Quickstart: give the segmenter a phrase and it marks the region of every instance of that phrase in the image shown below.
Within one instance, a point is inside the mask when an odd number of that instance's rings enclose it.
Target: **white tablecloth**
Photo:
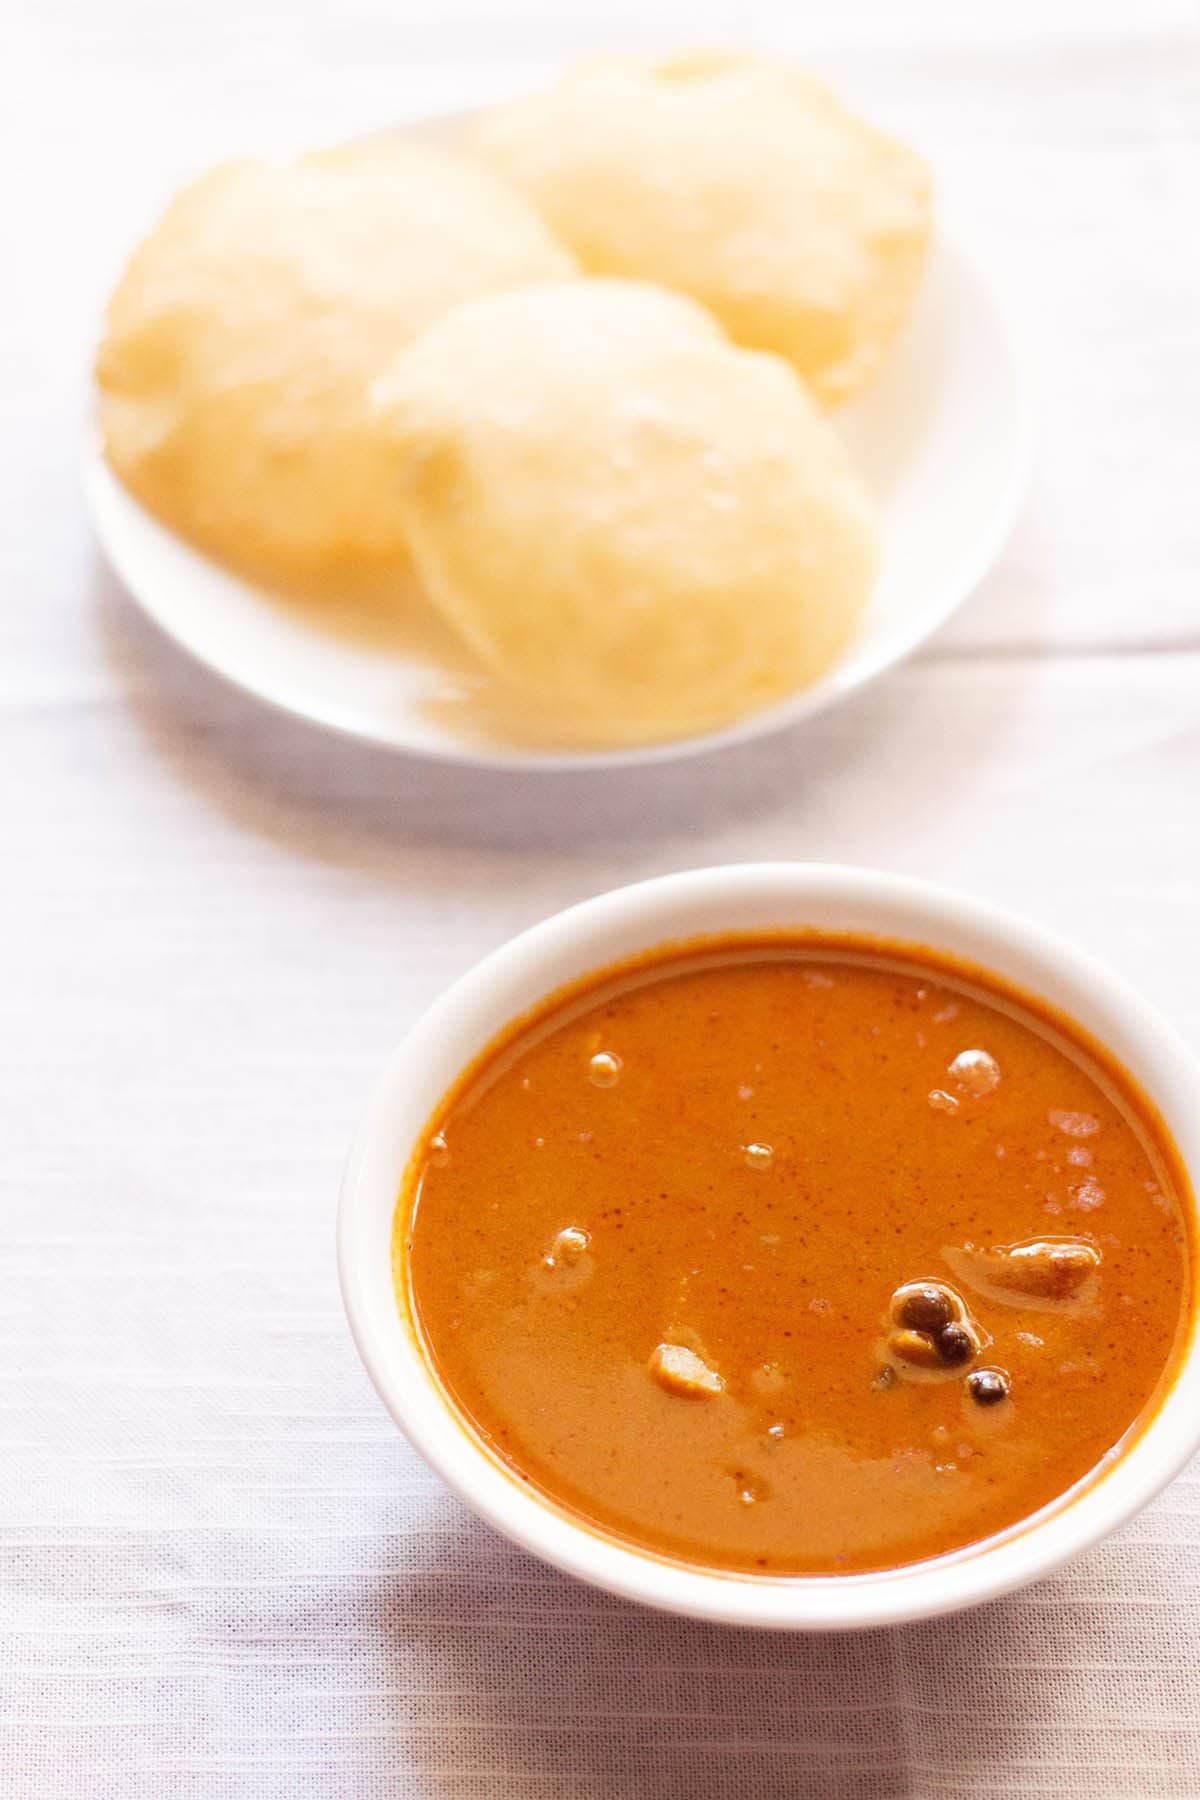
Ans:
[[[336,1293],[331,1234],[340,1163],[374,1069],[414,1014],[456,973],[515,929],[606,885],[679,866],[766,856],[857,860],[955,883],[1037,916],[1116,964],[1193,1039],[1200,1037],[1200,820],[1198,32],[1185,0],[842,0],[832,8],[695,0],[689,5],[283,0],[21,0],[6,58],[0,311],[0,802],[4,879],[0,1317],[0,1792],[6,1800],[519,1800],[668,1800],[1200,1795],[1200,1475],[1187,1476],[1119,1537],[1036,1589],[952,1621],[856,1637],[787,1640],[644,1615],[548,1572],[473,1521],[399,1440],[356,1362]],[[1004,561],[956,623],[906,668],[808,729],[719,758],[630,777],[532,780],[465,775],[366,753],[263,713],[191,667],[146,626],[98,563],[80,512],[76,468],[94,317],[128,238],[184,173],[234,149],[358,130],[606,37],[748,39],[796,48],[926,147],[1008,279],[1042,367],[1046,430],[1034,490]]]

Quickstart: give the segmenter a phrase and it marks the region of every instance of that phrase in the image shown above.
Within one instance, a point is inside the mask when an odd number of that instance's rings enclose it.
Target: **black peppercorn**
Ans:
[[[972,1398],[978,1405],[993,1405],[1007,1398],[1009,1393],[1009,1381],[1003,1371],[991,1368],[974,1370],[967,1378],[967,1387]]]
[[[943,1326],[936,1336],[935,1341],[940,1361],[947,1366],[954,1367],[969,1361],[975,1352],[975,1342],[970,1332],[960,1323],[952,1322]]]
[[[910,1329],[921,1331],[936,1332],[951,1323],[955,1316],[955,1308],[951,1297],[943,1288],[931,1283],[922,1283],[904,1292],[896,1317],[899,1323]]]

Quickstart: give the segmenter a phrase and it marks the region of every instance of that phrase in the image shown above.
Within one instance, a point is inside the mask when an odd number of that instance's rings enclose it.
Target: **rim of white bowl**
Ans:
[[[870,1575],[772,1577],[713,1571],[669,1561],[604,1535],[569,1515],[491,1457],[445,1399],[396,1303],[391,1270],[391,1232],[404,1166],[429,1116],[462,1070],[505,1025],[565,983],[645,949],[710,933],[816,927],[929,946],[988,969],[1061,1011],[1109,1048],[1157,1106],[1192,1182],[1193,1245],[1200,1233],[1193,1172],[1200,1169],[1200,1063],[1178,1034],[1120,976],[1048,930],[964,894],[883,872],[833,865],[767,862],[688,871],[617,889],[558,913],[506,943],[458,979],[421,1017],[389,1060],[357,1134],[343,1184],[338,1223],[339,1277],[352,1334],[378,1392],[412,1445],[471,1509],[518,1545],[568,1573],[630,1600],[704,1620],[780,1629],[812,1630],[872,1627],[924,1618],[993,1599],[1049,1573],[1129,1520],[1200,1450],[1200,1337],[1195,1316],[1171,1386],[1129,1445],[1073,1490],[1010,1532],[940,1558]]]

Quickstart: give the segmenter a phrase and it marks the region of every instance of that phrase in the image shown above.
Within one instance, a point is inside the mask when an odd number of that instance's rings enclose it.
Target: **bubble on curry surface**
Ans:
[[[588,1065],[588,1079],[593,1086],[603,1089],[615,1086],[620,1077],[622,1069],[621,1059],[614,1053],[605,1051],[598,1051],[590,1057]]]
[[[771,1167],[774,1159],[774,1151],[771,1145],[760,1142],[751,1142],[742,1147],[743,1159],[748,1167],[759,1172],[764,1172]]]
[[[564,73],[553,85],[487,114],[473,135],[473,147],[531,199],[591,272],[648,278],[690,294],[712,308],[736,342],[784,354],[825,403],[850,399],[873,379],[909,310],[925,261],[930,225],[930,182],[924,163],[911,149],[851,114],[819,79],[800,70],[729,51],[694,51],[656,60],[633,56],[599,57]]]
[[[947,1075],[965,1093],[975,1098],[981,1098],[995,1090],[1001,1081],[1001,1070],[995,1059],[984,1049],[972,1048],[960,1052],[948,1066]]]
[[[378,138],[281,161],[242,159],[211,170],[179,194],[134,253],[111,300],[97,366],[100,424],[109,463],[131,492],[165,523],[203,549],[264,579],[288,582],[373,571],[404,559],[404,535],[387,448],[367,399],[371,382],[418,333],[450,306],[479,292],[533,280],[570,277],[575,265],[526,202],[480,165],[439,150]]]
[[[376,393],[405,470],[400,503],[416,563],[429,594],[483,663],[546,729],[577,743],[642,743],[715,728],[782,699],[825,672],[849,643],[871,592],[877,561],[874,510],[841,444],[792,370],[779,359],[737,351],[705,312],[684,298],[639,282],[580,281],[487,296],[454,310],[402,357]]]
[[[584,1227],[568,1226],[558,1232],[549,1250],[542,1259],[544,1267],[551,1269],[562,1267],[571,1268],[578,1266],[591,1246],[591,1235]]]
[[[1060,1109],[1052,1109],[1048,1114],[1049,1122],[1055,1129],[1072,1138],[1088,1138],[1100,1130],[1100,1120],[1093,1115],[1085,1112]]]

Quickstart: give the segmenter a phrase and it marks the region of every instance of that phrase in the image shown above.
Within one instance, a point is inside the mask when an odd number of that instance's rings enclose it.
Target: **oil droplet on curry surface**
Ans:
[[[774,1154],[772,1146],[763,1143],[753,1142],[743,1147],[743,1155],[746,1165],[752,1169],[759,1170],[765,1170],[771,1166]]]
[[[622,1066],[621,1059],[614,1053],[606,1051],[599,1051],[590,1058],[588,1066],[588,1077],[593,1086],[603,1089],[614,1087],[620,1077]]]
[[[999,1085],[1001,1074],[998,1063],[987,1051],[976,1048],[962,1051],[950,1063],[947,1073],[965,1092],[973,1097],[982,1097],[991,1092]]]
[[[1090,1137],[1100,1130],[1100,1120],[1094,1115],[1086,1112],[1054,1109],[1047,1114],[1050,1124],[1065,1135],[1076,1139]]]
[[[590,1235],[584,1228],[572,1226],[560,1231],[555,1238],[550,1251],[543,1259],[545,1266],[552,1269],[561,1266],[576,1266],[588,1249],[591,1241]]]

